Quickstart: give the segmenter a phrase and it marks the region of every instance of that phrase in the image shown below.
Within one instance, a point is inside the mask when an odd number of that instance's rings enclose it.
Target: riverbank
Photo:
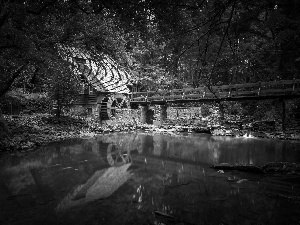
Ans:
[[[106,121],[101,125],[97,119],[90,117],[79,117],[63,116],[59,118],[53,116],[49,114],[34,114],[30,115],[26,114],[23,115],[13,116],[9,115],[5,115],[4,118],[7,124],[10,134],[2,135],[0,138],[0,152],[7,151],[29,151],[47,143],[70,139],[86,138],[105,133],[114,132],[127,131],[139,129],[147,129],[137,122],[132,121]]]
[[[52,116],[48,114],[34,114],[32,115],[8,116],[4,117],[11,134],[7,135],[6,137],[2,137],[2,139],[0,142],[0,151],[11,151],[18,150],[23,151],[35,149],[37,147],[51,142],[63,140],[65,139],[80,138],[84,136],[84,133],[87,133],[89,126],[88,122],[81,118],[64,117],[58,118]]]
[[[300,134],[277,132],[255,131],[251,131],[251,129],[240,129],[236,127],[216,125],[210,127],[206,127],[186,125],[180,125],[168,124],[161,126],[157,124],[151,125],[145,125],[133,119],[129,120],[118,120],[106,121],[101,125],[98,120],[91,117],[73,117],[65,116],[58,118],[48,114],[38,114],[13,116],[4,116],[11,134],[6,136],[2,136],[0,140],[0,152],[9,151],[28,151],[33,150],[42,145],[52,142],[68,139],[86,138],[105,133],[113,132],[130,131],[142,130],[146,132],[169,133],[191,132],[202,133],[208,133],[217,136],[251,137],[291,140],[295,140],[300,141]]]

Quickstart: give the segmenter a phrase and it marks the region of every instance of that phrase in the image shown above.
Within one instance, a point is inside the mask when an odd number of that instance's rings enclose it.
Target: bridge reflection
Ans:
[[[295,162],[300,162],[300,153],[296,150],[300,148],[300,144],[295,142],[290,142],[250,138],[252,139],[244,138],[220,137],[208,135],[190,135],[186,136],[178,135],[177,136],[157,134],[138,134],[111,134],[99,137],[96,138],[97,142],[103,143],[108,143],[120,151],[130,154],[130,152],[134,152],[151,157],[170,158],[168,159],[190,162],[197,162],[207,164],[223,163],[240,164],[252,164],[261,166],[269,162],[280,162],[284,161]]]
[[[249,224],[258,222],[263,217],[265,224],[282,224],[282,220],[269,219],[268,215],[278,215],[288,220],[299,219],[297,208],[286,200],[278,200],[278,195],[290,199],[299,196],[300,190],[298,177],[271,177],[240,173],[228,172],[221,174],[209,168],[212,163],[227,162],[233,163],[237,162],[259,164],[263,164],[267,161],[284,161],[299,162],[299,143],[276,141],[222,137],[214,137],[207,135],[176,136],[155,134],[118,134],[102,135],[92,139],[66,142],[49,145],[30,155],[10,155],[4,160],[0,161],[0,178],[1,214],[18,221],[26,219],[29,215],[37,221],[54,221],[65,224],[142,224],[147,220],[151,223],[200,224],[205,220],[207,224],[219,224],[223,223],[232,224]],[[245,182],[229,182],[229,176],[233,176],[237,179]],[[276,201],[270,200],[270,195],[277,195]],[[38,213],[45,210],[49,213]]]

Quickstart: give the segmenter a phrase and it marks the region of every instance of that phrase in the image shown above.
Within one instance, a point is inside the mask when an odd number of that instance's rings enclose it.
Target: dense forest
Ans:
[[[68,0],[15,1],[1,0],[0,5],[0,70],[1,78],[0,95],[3,109],[10,92],[21,88],[33,91],[37,89],[47,94],[47,100],[59,97],[67,104],[77,95],[80,78],[75,76],[68,62],[60,57],[59,46],[63,45],[85,49],[93,53],[105,53],[125,67],[132,76],[132,84],[143,90],[151,90],[216,85],[300,78],[300,2],[296,0],[205,0],[201,1],[191,0],[178,1],[166,0],[133,0],[129,1],[111,0],[91,0],[87,1],[79,0],[72,1]],[[262,109],[264,104],[250,102],[238,107],[251,109],[260,104]],[[293,112],[299,108],[299,102],[295,101],[291,103]]]

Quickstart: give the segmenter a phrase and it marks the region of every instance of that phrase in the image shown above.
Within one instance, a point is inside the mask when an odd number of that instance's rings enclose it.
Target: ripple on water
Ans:
[[[213,164],[220,163],[263,165],[268,162],[278,162],[285,161],[300,162],[299,143],[258,139],[231,138],[197,134],[185,135],[144,134],[140,133],[121,134],[109,134],[88,139],[51,144],[29,154],[7,156],[1,160],[0,171],[0,185],[1,211],[0,218],[1,224],[18,224],[28,222],[33,224],[62,224],[206,224],[297,224],[300,220],[299,208],[300,180],[298,176],[289,175],[285,176],[261,175],[224,170],[222,174],[208,167]]]

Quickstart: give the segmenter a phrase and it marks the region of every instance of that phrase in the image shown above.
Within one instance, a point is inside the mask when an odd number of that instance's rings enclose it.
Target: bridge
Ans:
[[[235,84],[205,87],[205,86],[197,88],[188,88],[168,90],[164,90],[141,92],[135,92],[131,93],[130,103],[132,107],[142,106],[142,110],[141,119],[142,123],[151,123],[151,120],[148,115],[151,115],[151,110],[149,109],[149,105],[160,105],[161,109],[160,114],[160,123],[163,124],[167,117],[167,108],[170,103],[208,102],[215,102],[220,103],[223,101],[237,101],[254,100],[277,99],[281,99],[282,104],[281,109],[282,107],[281,118],[282,130],[285,130],[285,100],[287,99],[300,98],[300,79],[295,79],[291,80],[282,80],[278,81],[262,82],[239,84]],[[219,103],[221,118],[224,118],[224,112],[223,105]]]
[[[130,102],[133,105],[145,105],[149,104],[154,105],[163,105],[167,103],[176,103],[199,102],[229,101],[259,100],[270,99],[285,99],[300,98],[300,79],[295,79],[291,80],[285,80],[265,82],[261,82],[240,84],[213,86],[207,87],[205,86],[197,88],[188,88],[168,90],[164,90],[141,92],[132,92]]]

